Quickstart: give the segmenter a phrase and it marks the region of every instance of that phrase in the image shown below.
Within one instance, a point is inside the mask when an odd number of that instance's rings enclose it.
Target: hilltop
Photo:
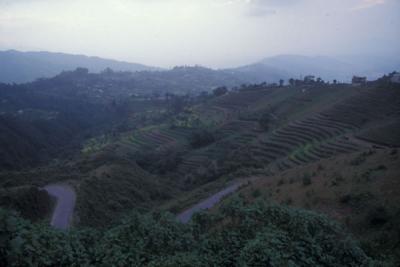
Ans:
[[[100,72],[107,68],[110,68],[117,71],[129,71],[133,72],[138,71],[145,71],[160,70],[160,68],[151,67],[136,63],[125,62],[97,57],[91,57],[83,55],[75,55],[63,53],[56,53],[44,51],[36,52],[22,52],[14,50],[9,50],[7,51],[0,51],[0,82],[7,83],[21,83],[33,81],[39,78],[48,78],[56,75],[63,71],[70,71],[80,67],[89,69],[92,72]]]
[[[245,67],[238,68],[238,70],[247,69],[253,70],[253,73],[263,73],[264,77],[266,73],[275,73],[286,74],[284,79],[291,78],[301,78],[311,74],[320,77],[324,80],[331,81],[336,80],[344,82],[351,82],[352,75],[365,76],[370,80],[374,80],[387,73],[400,69],[400,58],[382,56],[360,55],[324,56],[284,55],[286,54],[265,58],[255,63]]]

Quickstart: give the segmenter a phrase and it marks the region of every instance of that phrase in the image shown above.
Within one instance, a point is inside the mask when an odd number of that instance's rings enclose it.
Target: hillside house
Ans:
[[[394,73],[391,77],[391,79],[390,79],[392,83],[400,83],[400,73]]]
[[[365,77],[353,76],[352,81],[352,85],[355,86],[361,86],[366,84],[367,80],[367,78]]]
[[[308,75],[304,77],[304,82],[306,83],[310,83],[315,82],[315,76],[311,75]]]

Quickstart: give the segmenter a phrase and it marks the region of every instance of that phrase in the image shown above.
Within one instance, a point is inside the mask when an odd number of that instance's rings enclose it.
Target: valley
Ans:
[[[398,176],[399,172],[398,149],[400,142],[400,87],[386,76],[361,86],[339,83],[297,81],[293,84],[281,85],[265,83],[226,87],[220,79],[218,86],[211,86],[209,74],[201,69],[185,69],[191,73],[176,80],[183,87],[175,87],[176,91],[162,95],[146,85],[147,92],[119,79],[128,74],[116,72],[91,74],[81,68],[49,79],[42,79],[28,84],[0,86],[1,116],[0,203],[3,217],[18,221],[24,232],[37,236],[50,235],[52,242],[68,237],[72,240],[62,246],[80,247],[99,239],[98,245],[69,255],[64,264],[72,263],[81,251],[87,264],[105,264],[112,259],[126,265],[135,261],[101,253],[120,253],[116,241],[126,228],[137,228],[125,236],[132,242],[142,242],[140,238],[154,234],[154,241],[170,231],[166,242],[172,242],[182,257],[149,244],[144,248],[135,247],[147,255],[154,249],[154,258],[146,258],[143,262],[155,264],[167,256],[171,261],[171,266],[201,258],[209,241],[218,247],[217,251],[245,259],[245,252],[269,236],[297,242],[306,237],[291,234],[296,229],[310,223],[317,231],[305,230],[316,246],[335,246],[346,239],[340,234],[348,231],[352,241],[331,253],[338,253],[325,261],[332,264],[342,259],[345,266],[350,262],[385,262],[395,264],[399,260],[398,232],[399,209],[396,205],[399,191]],[[23,238],[22,247],[31,242],[31,237],[19,234],[18,229],[8,231],[10,243],[19,237]],[[190,236],[189,240],[201,240],[201,247],[180,245],[184,236]],[[163,74],[163,84],[174,83],[174,70],[169,74]],[[160,79],[160,73],[148,74],[147,84]],[[291,255],[301,262],[299,250],[294,249]],[[239,250],[229,246],[230,242],[238,242]],[[47,245],[34,243],[35,251]],[[194,77],[202,77],[207,81],[194,82]],[[216,260],[226,260],[228,256],[214,256]],[[230,240],[232,232],[237,234],[237,241]],[[352,255],[348,258],[337,257],[342,253]],[[63,230],[50,229],[46,223]],[[18,217],[7,210],[19,211]],[[285,226],[292,221],[298,226]],[[320,257],[310,252],[314,260]],[[158,235],[154,229],[162,229]],[[194,87],[185,86],[195,82]],[[230,265],[221,262],[216,265]]]
[[[307,1],[293,0],[114,0],[56,1],[0,0],[0,267],[322,267],[399,267],[400,260],[400,0]]]

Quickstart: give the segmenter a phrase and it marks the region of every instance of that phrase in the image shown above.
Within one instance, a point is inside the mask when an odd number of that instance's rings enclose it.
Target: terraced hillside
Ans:
[[[204,175],[203,183],[244,168],[252,169],[258,172],[278,172],[302,165],[343,154],[351,153],[371,148],[395,147],[399,145],[400,115],[400,92],[399,87],[382,85],[377,82],[364,87],[354,87],[343,85],[327,86],[329,85],[277,88],[257,87],[227,94],[197,108],[197,112],[204,121],[209,120],[210,112],[220,112],[224,114],[223,118],[219,117],[214,125],[215,135],[219,137],[215,142],[199,149],[192,149],[187,151],[178,169],[178,175],[184,179],[196,180]],[[268,130],[261,127],[259,120],[263,114],[268,114],[269,121]]]
[[[179,143],[184,143],[190,134],[190,129],[182,128],[173,129],[165,127],[160,127],[158,128],[142,129],[134,132],[125,139],[123,143],[130,146],[136,150],[162,150]]]
[[[339,84],[335,85],[317,84],[292,87],[272,87],[264,84],[247,86],[218,97],[211,96],[202,100],[186,103],[179,113],[170,109],[170,104],[161,100],[150,101],[132,98],[123,105],[114,107],[116,114],[123,116],[110,132],[91,139],[83,145],[82,153],[75,158],[52,162],[49,166],[13,173],[0,171],[0,183],[8,190],[13,190],[28,183],[40,186],[61,180],[70,182],[78,190],[77,215],[82,225],[105,225],[127,210],[136,207],[151,208],[166,207],[171,210],[178,211],[210,193],[209,189],[216,190],[224,186],[224,182],[251,175],[267,175],[278,174],[305,165],[319,161],[370,149],[384,149],[399,146],[400,90],[399,86],[378,81],[361,87]],[[182,198],[190,201],[177,201],[178,206],[169,203]],[[95,210],[90,207],[99,202]]]
[[[400,86],[393,84],[389,85],[378,81],[363,87],[339,86],[330,86],[295,88],[274,88],[266,95],[267,88],[258,90],[260,94],[245,105],[223,105],[229,115],[219,122],[215,132],[223,132],[222,138],[207,146],[200,149],[189,151],[181,164],[179,174],[190,184],[212,184],[213,178],[222,181],[241,178],[249,183],[224,202],[229,201],[239,195],[251,203],[263,198],[275,203],[305,208],[325,214],[344,225],[361,241],[362,248],[375,258],[389,258],[395,267],[400,263],[399,232],[400,213],[397,204],[400,190],[398,178],[400,170],[398,151],[400,147]],[[184,210],[184,202],[192,202],[199,190],[193,191],[169,208],[173,210]],[[269,116],[269,126],[264,128],[260,119],[266,112]],[[231,93],[229,98],[240,99],[242,92]],[[216,105],[222,102],[218,100],[212,103]],[[216,206],[213,211],[220,212]]]

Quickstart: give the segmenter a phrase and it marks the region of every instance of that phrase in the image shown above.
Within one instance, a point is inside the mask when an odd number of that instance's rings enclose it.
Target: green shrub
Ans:
[[[308,186],[312,184],[312,181],[310,175],[306,174],[304,174],[302,178],[302,182],[303,186]]]
[[[379,171],[383,170],[387,170],[387,167],[384,165],[382,164],[378,166],[373,170]]]
[[[333,176],[333,180],[332,178],[331,185],[333,186],[337,186],[342,182],[345,180],[343,176],[342,175],[338,173],[334,173]]]
[[[263,113],[258,120],[258,122],[260,126],[263,130],[268,131],[270,129],[271,125],[271,116],[270,112],[265,112],[267,113]]]
[[[257,198],[261,196],[262,194],[260,190],[259,189],[255,189],[254,191],[253,189],[252,196],[255,198]]]
[[[194,148],[198,148],[206,146],[214,142],[215,141],[215,137],[213,133],[207,130],[201,129],[203,130],[198,130],[191,135],[189,140],[192,147]]]
[[[279,180],[277,184],[277,186],[280,186],[286,183],[285,178],[284,180],[283,178]]]
[[[356,166],[360,165],[366,161],[366,158],[368,156],[364,153],[360,153],[360,154],[350,161],[350,163],[352,166]]]
[[[59,231],[40,224],[33,224],[20,218],[14,214],[0,209],[0,266],[7,266],[367,266],[373,262],[341,227],[327,217],[311,212],[283,206],[271,205],[261,200],[249,205],[241,197],[231,197],[221,208],[219,213],[211,215],[203,212],[196,215],[189,224],[180,224],[171,214],[159,213],[147,213],[131,212],[119,223],[110,228],[101,231],[90,229],[83,230]]]

